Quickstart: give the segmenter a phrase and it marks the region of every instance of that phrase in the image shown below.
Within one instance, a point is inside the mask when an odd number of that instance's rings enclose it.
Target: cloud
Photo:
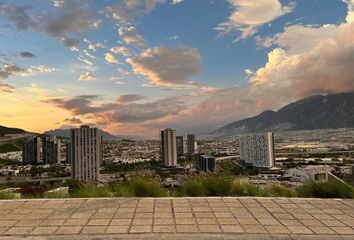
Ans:
[[[82,124],[82,121],[78,118],[72,117],[74,118],[68,118],[64,119],[64,123],[65,122],[69,124],[75,124],[73,125],[78,124]]]
[[[134,102],[144,99],[146,99],[146,97],[144,96],[133,94],[126,94],[128,95],[123,95],[119,96],[116,100],[117,103],[123,103]]]
[[[4,79],[9,77],[14,74],[25,71],[26,70],[22,68],[17,65],[12,63],[0,62],[3,66],[3,68],[0,68],[0,78]]]
[[[87,59],[81,57],[77,57],[78,60],[85,63],[90,67],[93,66],[93,63]]]
[[[105,55],[105,60],[109,63],[114,63],[118,64],[119,62],[117,58],[115,56],[108,52],[108,53],[105,54],[104,57]]]
[[[122,24],[128,24],[130,25],[136,17],[140,17],[150,12],[155,8],[157,4],[166,2],[164,1],[166,0],[149,0],[145,1],[137,0],[122,0],[120,2],[107,7],[106,11],[113,19],[117,20]]]
[[[20,6],[11,6],[4,4],[0,4],[0,16],[4,16],[6,18],[10,21],[13,22],[17,30],[27,30],[27,29],[35,27],[36,25],[35,21],[33,20],[27,12],[32,7],[28,5]]]
[[[80,75],[79,77],[79,81],[91,81],[96,79],[96,78],[92,72],[87,72],[85,73]]]
[[[71,48],[77,46],[79,44],[79,40],[75,39],[71,39],[63,37],[62,39],[61,37],[61,41],[64,46],[68,48]]]
[[[200,74],[202,70],[202,61],[198,50],[187,46],[180,46],[175,48],[171,48],[163,46],[159,46],[161,47],[149,48],[144,51],[136,58],[128,58],[127,62],[131,64],[135,73],[145,76],[150,80],[152,85],[163,86],[179,86],[188,84],[190,77]]]
[[[11,93],[14,91],[15,87],[12,86],[12,85],[5,83],[0,83],[0,92]]]
[[[110,105],[95,106],[91,106],[93,105],[93,101],[99,99],[99,95],[80,95],[75,97],[69,98],[52,98],[44,101],[44,102],[52,104],[56,106],[57,107],[65,109],[69,111],[75,115],[82,115],[100,112],[110,109]]]
[[[93,121],[98,122],[101,124],[124,123],[141,123],[146,121],[153,120],[175,115],[182,111],[185,107],[183,102],[177,98],[167,98],[145,103],[134,103],[146,97],[135,95],[123,95],[118,97],[115,102],[97,105],[94,102],[98,100],[100,96],[94,95],[82,95],[70,98],[54,98],[43,101],[58,107],[70,111],[72,115],[79,116],[85,116]]]
[[[263,25],[267,23],[271,22],[277,18],[286,14],[292,11],[294,7],[293,4],[286,5],[282,5],[279,0],[264,0],[260,1],[238,0],[228,0],[228,1],[232,8],[232,12],[227,21],[219,24],[214,28],[222,34],[226,34],[232,32],[239,32],[242,34],[234,41],[237,41],[248,38],[256,33],[258,28]]]
[[[20,56],[26,58],[32,58],[36,56],[34,54],[30,52],[24,51],[25,52],[20,52]]]
[[[172,0],[172,4],[178,4],[184,2],[184,0]]]
[[[20,75],[24,77],[33,76],[34,76],[39,73],[51,73],[55,71],[57,69],[50,67],[49,67],[42,65],[38,65],[40,66],[31,66],[27,69],[23,71],[21,71]]]
[[[121,40],[125,43],[131,45],[142,46],[145,44],[145,40],[142,36],[138,34],[135,27],[134,26],[131,26],[127,27],[122,27],[118,29],[118,34]]]
[[[123,46],[118,46],[120,47],[116,46],[118,47],[114,47],[110,49],[110,51],[116,54],[120,54],[126,57],[130,56],[130,52],[128,48]]]

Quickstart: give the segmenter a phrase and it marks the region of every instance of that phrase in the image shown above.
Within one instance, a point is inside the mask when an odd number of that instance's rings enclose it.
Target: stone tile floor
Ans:
[[[76,236],[85,239],[95,236],[104,239],[112,238],[117,239],[134,235],[136,239],[142,239],[159,235],[169,239],[187,234],[191,236],[203,236],[207,237],[214,236],[210,239],[237,239],[249,239],[248,236],[272,236],[272,239],[314,239],[322,239],[326,236],[330,239],[354,239],[354,200],[326,199],[313,199],[259,198],[217,197],[213,198],[128,198],[82,199],[57,199],[7,200],[0,201],[0,239],[9,239],[43,237],[57,239],[65,239]],[[198,237],[194,239],[204,239]]]

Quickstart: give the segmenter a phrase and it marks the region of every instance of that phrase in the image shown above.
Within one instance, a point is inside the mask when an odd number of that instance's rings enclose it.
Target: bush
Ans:
[[[132,188],[134,192],[134,196],[139,197],[166,197],[167,195],[166,191],[163,189],[157,181],[151,179],[140,178],[136,179],[135,179],[131,182]]]
[[[309,182],[301,186],[296,189],[297,192],[299,197],[304,197],[325,198],[353,198],[354,194],[354,192],[353,187],[350,186],[338,181],[332,181],[328,182]]]
[[[16,199],[15,195],[11,193],[0,192],[0,199]]]
[[[231,196],[233,187],[233,183],[232,179],[224,177],[207,177],[202,179],[202,185],[204,188],[207,196]]]
[[[70,195],[73,197],[81,198],[96,197],[112,197],[113,194],[109,191],[109,188],[105,186],[103,187],[99,187],[93,184],[87,184],[75,192],[74,192]]]
[[[294,190],[286,187],[282,185],[277,184],[273,184],[269,186],[265,189],[265,192],[269,194],[269,196],[276,197],[297,197],[297,192]]]
[[[207,194],[205,187],[202,184],[198,179],[190,179],[183,183],[183,184],[181,187],[177,188],[176,195],[179,197],[183,197],[188,196],[193,197],[202,196],[206,196]]]

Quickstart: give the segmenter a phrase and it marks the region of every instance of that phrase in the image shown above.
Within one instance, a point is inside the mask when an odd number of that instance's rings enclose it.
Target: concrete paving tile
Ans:
[[[308,228],[302,225],[303,226],[287,226],[288,230],[292,233],[297,234],[313,234],[313,232]]]
[[[235,218],[217,218],[217,222],[218,220],[219,224],[230,225],[235,225],[239,223]]]
[[[113,234],[119,234],[128,233],[129,231],[129,227],[128,225],[126,226],[108,226],[106,229],[106,233]]]
[[[332,219],[334,220],[321,220],[321,222],[327,226],[333,227],[340,226],[346,226],[345,224],[340,221],[336,220]]]
[[[128,219],[112,219],[110,223],[110,225],[130,225],[132,221],[132,219],[130,218],[126,218]]]
[[[198,226],[196,225],[188,225],[178,224],[177,226],[176,224],[176,229],[177,233],[195,233],[199,232]]]
[[[267,233],[267,231],[263,226],[259,225],[245,225],[241,224],[241,226],[247,234],[248,233]]]
[[[222,231],[220,227],[219,226],[219,225],[212,224],[210,225],[199,225],[199,231],[202,233],[217,233]]]
[[[211,212],[211,208],[207,207],[194,207],[191,209],[195,212]]]
[[[172,213],[172,208],[161,208],[155,207],[154,212],[157,213]]]
[[[177,218],[191,218],[193,217],[193,213],[189,212],[182,212],[184,213],[180,212],[175,213],[177,212],[174,213],[176,219]]]
[[[218,225],[218,223],[216,219],[217,218],[196,218],[196,220],[199,226],[200,225],[212,225],[210,224]]]
[[[234,224],[232,225],[220,225],[221,228],[223,232],[228,233],[243,233],[244,231],[240,225],[236,225]]]
[[[134,216],[134,218],[153,218],[153,213],[135,213]]]
[[[190,213],[193,211],[189,208],[181,207],[174,207],[174,212],[177,213],[184,213],[185,212]]]
[[[266,225],[281,225],[281,223],[274,218],[265,219],[261,218],[257,218],[257,220],[261,223],[259,224]]]
[[[71,235],[72,234],[79,234],[81,230],[84,227],[80,226],[64,226],[60,227],[54,234],[56,235],[69,234]]]
[[[156,225],[171,225],[175,224],[175,220],[172,218],[168,218],[162,219],[156,218],[153,221],[155,226]]]
[[[9,228],[7,227],[0,227],[0,235],[7,231]]]
[[[103,219],[112,218],[114,215],[114,213],[98,212],[96,213],[91,217],[94,218],[98,219],[103,218]]]
[[[315,227],[308,227],[316,234],[326,234],[324,235],[332,234],[336,234],[333,230],[328,227],[323,227],[321,226],[317,227],[313,226]]]
[[[118,213],[114,214],[113,218],[133,218],[134,214],[133,212],[119,212],[121,213],[116,212]]]
[[[233,216],[233,214],[227,211],[228,212],[214,212],[214,215],[218,218],[232,218]]]
[[[349,234],[354,235],[354,229],[344,226],[346,227],[331,227],[331,229],[333,229],[336,233],[345,235]]]
[[[325,225],[321,222],[319,220],[313,219],[309,220],[305,219],[304,220],[300,220],[303,225],[311,227],[324,227]]]
[[[41,221],[39,224],[39,226],[58,226],[63,225],[63,223],[67,220],[65,219],[48,219]]]
[[[33,227],[11,227],[13,228],[9,228],[4,234],[5,235],[26,235],[30,233],[33,229]]]
[[[19,227],[22,226],[35,226],[39,225],[40,222],[42,222],[42,220],[34,220],[30,219],[32,220],[24,219],[26,220],[22,220],[15,224],[17,225],[14,225]]]
[[[15,220],[0,220],[0,227],[10,227],[14,225],[19,221]]]
[[[81,219],[84,218],[88,218],[93,217],[91,216],[95,213],[93,212],[77,212],[70,216],[70,218],[77,218]]]
[[[175,231],[175,226],[173,225],[154,225],[153,228],[153,232],[156,233],[174,233]]]
[[[334,220],[334,219],[331,215],[327,214],[312,214],[313,217],[319,220]]]
[[[155,212],[154,214],[154,218],[173,218],[173,213],[171,212],[164,213],[162,212]]]
[[[37,227],[29,234],[34,235],[50,235],[54,233],[59,227],[55,226],[39,226],[41,227]]]
[[[130,231],[129,229],[129,233],[150,233],[152,230],[152,226],[150,225],[137,225],[135,226],[131,226]]]
[[[286,234],[290,233],[288,229],[286,227],[279,225],[280,226],[276,226],[272,225],[274,226],[264,226],[267,230],[269,233],[274,234]]]
[[[298,220],[281,219],[280,219],[279,221],[284,225],[287,226],[302,226],[303,224]]]
[[[117,213],[126,213],[135,212],[135,208],[120,208],[122,207],[118,208]]]
[[[89,226],[102,226],[109,225],[110,221],[110,219],[90,219],[88,223],[86,224]]]
[[[97,234],[104,233],[106,228],[105,226],[85,226],[82,230],[81,234]]]
[[[254,218],[246,218],[242,219],[237,219],[237,221],[241,224],[250,225],[259,224],[259,222]]]
[[[216,216],[212,213],[214,212],[196,212],[194,213],[195,217],[200,218],[213,218]]]
[[[88,221],[90,219],[67,219],[63,225],[76,226],[85,225]]]
[[[153,221],[153,220],[151,217],[150,219],[146,218],[140,219],[142,218],[134,218],[132,222],[132,225],[152,225]]]
[[[152,213],[153,212],[153,208],[136,208],[136,211],[134,212],[139,213]]]
[[[297,219],[305,220],[306,218],[306,220],[315,219],[313,216],[307,213],[300,214],[299,212],[298,214],[296,213],[291,214]]]
[[[192,225],[196,224],[196,222],[195,218],[177,218],[175,219],[176,223],[176,224],[187,225]]]

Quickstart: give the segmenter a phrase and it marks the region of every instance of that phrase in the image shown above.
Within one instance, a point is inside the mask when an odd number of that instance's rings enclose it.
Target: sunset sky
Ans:
[[[83,124],[93,124],[116,135],[157,136],[159,128],[171,127],[177,129],[178,134],[210,132],[227,123],[257,114],[267,109],[277,110],[290,102],[312,95],[354,91],[354,0],[259,0],[255,1],[245,0],[73,0],[0,0],[0,125],[23,128],[29,131],[38,132],[59,128],[66,128]]]

